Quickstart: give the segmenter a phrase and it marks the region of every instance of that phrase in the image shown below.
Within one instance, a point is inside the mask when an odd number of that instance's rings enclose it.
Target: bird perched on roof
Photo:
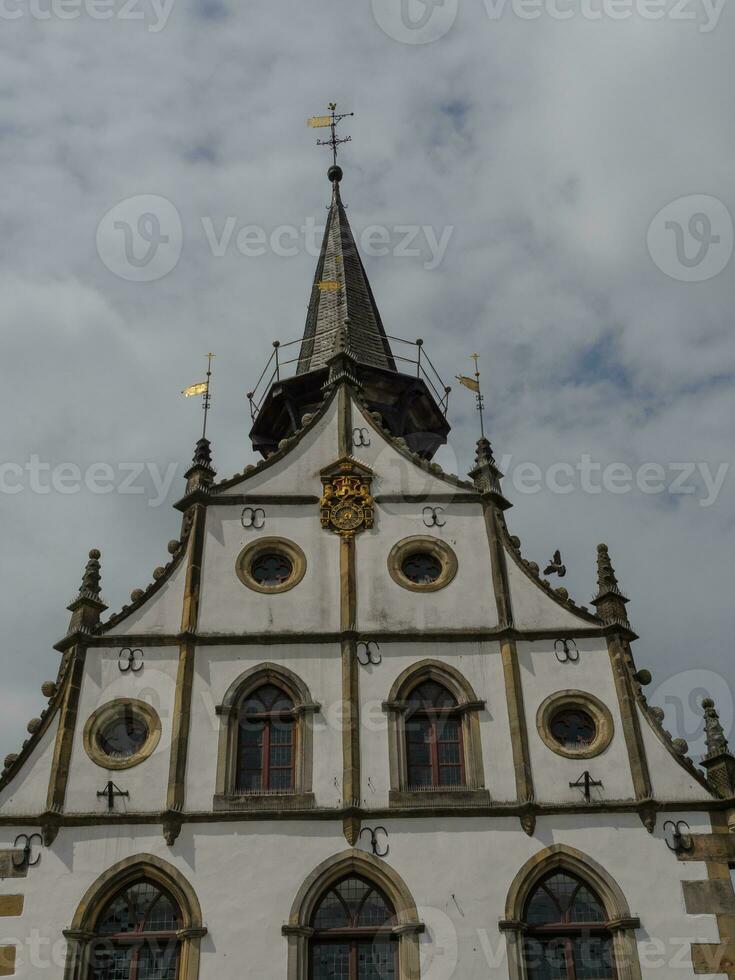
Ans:
[[[556,574],[560,577],[564,577],[566,573],[566,566],[563,564],[560,551],[556,550],[552,559],[544,571],[544,575]]]

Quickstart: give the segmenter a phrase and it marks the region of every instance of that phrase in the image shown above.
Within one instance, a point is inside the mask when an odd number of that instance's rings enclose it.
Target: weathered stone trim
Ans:
[[[320,864],[307,878],[299,890],[292,907],[288,922],[281,929],[288,942],[288,957],[287,980],[308,980],[309,974],[308,940],[312,932],[310,924],[317,902],[328,888],[343,877],[352,874],[359,875],[374,883],[383,891],[395,910],[396,922],[393,932],[399,937],[399,970],[397,980],[419,980],[419,934],[424,931],[424,925],[419,919],[415,903],[404,881],[392,867],[382,860],[364,852],[349,850],[333,856]]]
[[[501,643],[501,653],[506,694],[517,797],[520,804],[528,808],[535,798],[533,775],[530,758],[530,750],[522,684],[517,648],[514,640],[506,640]],[[527,834],[532,835],[535,829],[535,818],[532,811],[528,809],[526,813],[522,814],[522,825]]]
[[[349,844],[354,845],[359,835],[361,825],[358,810],[361,800],[359,690],[359,675],[357,663],[357,645],[355,632],[357,609],[356,542],[354,536],[340,537],[341,599],[341,621],[344,632],[341,641],[343,721],[342,733],[343,763],[342,796],[346,813],[343,821],[345,837]]]
[[[282,537],[272,536],[266,536],[252,541],[241,550],[235,562],[235,571],[240,581],[251,590],[265,594],[280,594],[291,590],[301,582],[306,572],[307,566],[306,556],[301,548],[294,542]],[[283,552],[292,564],[293,574],[284,582],[276,586],[264,585],[257,582],[250,572],[250,566],[257,557],[268,552]]]
[[[435,642],[497,642],[503,640],[529,641],[559,639],[560,629],[522,629],[501,627],[485,629],[423,630],[399,631],[371,630],[370,638],[386,642],[406,643]],[[186,634],[200,646],[235,645],[320,644],[340,641],[342,631],[304,633],[300,632],[273,632],[265,633],[244,633],[227,635],[198,633]],[[115,636],[113,644],[110,637],[92,638],[86,642],[88,647],[131,646],[176,646],[183,638],[181,633],[173,634],[128,634]],[[603,627],[595,629],[577,628],[563,630],[566,638],[573,639],[596,638],[607,635],[612,627]]]
[[[644,743],[637,712],[631,677],[626,665],[626,654],[625,641],[617,632],[607,637],[608,648],[613,676],[621,714],[621,718],[636,799],[646,802],[652,798],[653,791]],[[655,825],[655,813],[647,808],[642,814],[642,819],[649,832],[653,832]]]
[[[167,796],[167,807],[170,814],[175,814],[184,809],[186,789],[186,775],[191,717],[191,709],[195,653],[195,641],[187,637],[180,643],[180,647],[173,714],[171,750]],[[205,535],[206,509],[202,504],[194,504],[193,508],[186,578],[182,611],[181,628],[184,637],[195,636],[198,622],[201,575]],[[166,841],[171,844],[177,837],[176,824],[168,817],[166,829]]]
[[[494,594],[498,616],[498,622],[501,627],[513,627],[512,603],[507,568],[505,553],[502,543],[500,524],[502,518],[500,512],[495,506],[488,495],[483,500],[483,507],[486,530],[491,559],[491,570]]]
[[[5,976],[12,976],[15,974],[16,946],[0,946],[0,977]]]
[[[729,979],[735,977],[735,897],[730,870],[735,864],[735,836],[731,832],[729,822],[732,818],[732,812],[719,811],[710,813],[712,834],[691,834],[692,850],[679,852],[676,856],[680,862],[705,861],[707,880],[683,881],[682,886],[686,912],[693,915],[715,915],[720,939],[719,943],[692,943],[691,955],[694,974],[726,974]]]
[[[565,870],[580,877],[591,885],[603,903],[613,935],[613,950],[616,980],[641,980],[641,971],[635,934],[640,925],[638,917],[632,915],[623,892],[612,877],[594,860],[576,849],[562,844],[554,844],[533,856],[520,870],[513,881],[506,900],[505,919],[498,925],[506,939],[508,954],[510,980],[525,980],[526,972],[523,957],[524,912],[529,895],[539,880],[555,869]]]
[[[555,692],[545,699],[539,707],[536,722],[538,733],[545,745],[553,752],[563,757],[575,759],[588,759],[600,755],[609,747],[614,735],[614,724],[612,716],[606,705],[598,698],[590,693],[578,690],[568,689]],[[580,708],[593,718],[596,728],[596,735],[591,745],[583,749],[569,749],[559,743],[552,734],[550,728],[554,714],[565,707]]]
[[[23,878],[27,877],[28,873],[28,865],[24,863],[20,864],[20,861],[23,856],[23,851],[19,849],[9,849],[5,850],[0,850],[0,880],[6,879]],[[21,826],[28,821],[19,821],[17,815],[8,818],[8,822],[12,821],[12,825]],[[21,866],[16,866],[16,862]]]
[[[150,879],[168,890],[179,905],[183,918],[183,928],[179,934],[182,941],[179,971],[179,980],[198,980],[199,970],[200,943],[207,930],[203,923],[201,909],[195,892],[184,876],[168,862],[149,854],[140,854],[122,860],[109,869],[88,889],[76,911],[71,927],[63,932],[68,944],[64,980],[87,980],[89,950],[97,917],[116,891],[142,877]]]
[[[64,807],[80,699],[85,667],[86,650],[83,644],[77,644],[70,652],[70,665],[67,671],[64,684],[64,694],[51,769],[47,798],[47,810],[51,812],[61,812]],[[48,842],[51,843],[56,834],[52,833]]]
[[[16,917],[22,915],[24,903],[24,895],[0,895],[0,917]]]
[[[222,704],[215,709],[220,719],[215,797],[215,808],[221,809],[258,807],[264,809],[267,802],[273,808],[283,807],[293,808],[299,798],[304,806],[313,806],[312,786],[313,772],[313,714],[320,710],[320,705],[315,702],[306,684],[291,669],[271,663],[262,663],[247,670],[236,679],[225,694]],[[238,725],[238,708],[243,699],[259,686],[268,682],[273,683],[287,692],[294,704],[294,713],[297,719],[295,753],[296,759],[294,792],[281,797],[255,794],[249,796],[237,792],[235,787]]]
[[[434,592],[449,585],[455,577],[458,569],[458,562],[455,552],[445,541],[428,535],[412,535],[397,542],[392,548],[387,559],[389,573],[394,582],[407,590],[420,593]],[[420,584],[413,582],[404,575],[402,569],[403,562],[412,554],[421,551],[429,552],[441,565],[443,570],[435,582]]]
[[[295,506],[302,507],[319,504],[320,497],[315,495],[296,494],[292,495],[276,494],[254,494],[212,495],[211,493],[207,502],[209,507],[217,507],[227,505],[245,506],[249,505],[258,506]]]
[[[427,504],[472,504],[476,505],[483,502],[483,498],[480,494],[467,492],[457,493],[441,493],[430,491],[423,493],[414,494],[394,493],[379,494],[374,497],[376,504],[416,504],[420,505]]]
[[[125,698],[119,698],[101,705],[87,720],[83,730],[83,744],[89,758],[97,765],[108,770],[124,770],[138,765],[150,757],[159,743],[162,727],[160,718],[151,705],[141,700]],[[98,743],[98,737],[102,728],[121,712],[129,710],[144,722],[148,730],[148,736],[145,742],[133,756],[122,758],[112,758],[105,754]]]

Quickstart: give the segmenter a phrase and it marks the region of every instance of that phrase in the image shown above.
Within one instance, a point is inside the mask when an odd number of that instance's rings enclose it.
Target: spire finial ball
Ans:
[[[330,167],[327,173],[328,178],[332,183],[336,182],[340,182],[343,176],[343,172],[340,166],[335,164]]]
[[[98,560],[101,556],[101,552],[96,549],[92,549],[89,553],[89,558],[93,560]]]

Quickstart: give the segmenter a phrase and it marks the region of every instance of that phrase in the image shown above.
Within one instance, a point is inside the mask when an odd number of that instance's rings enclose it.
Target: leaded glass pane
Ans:
[[[614,976],[612,950],[612,945],[610,939],[605,937],[588,937],[574,939],[574,959],[576,980],[612,980]]]
[[[549,940],[527,939],[524,945],[524,953],[528,980],[570,980],[570,974],[567,968],[567,940],[560,938],[556,938]]]
[[[396,976],[396,965],[395,946],[391,942],[357,943],[357,952],[358,974],[357,980],[393,980]]]
[[[588,747],[594,741],[597,731],[595,723],[591,716],[586,711],[571,709],[562,709],[555,714],[550,723],[550,732],[559,744],[568,749],[582,749]]]
[[[350,956],[350,948],[348,944],[340,943],[315,943],[312,948],[312,960],[313,980],[350,980],[349,966]]]
[[[418,552],[407,557],[403,562],[401,569],[404,576],[415,584],[430,584],[437,581],[442,573],[442,564],[435,556],[427,552]]]
[[[127,897],[125,893],[114,899],[102,916],[98,927],[97,932],[103,935],[119,934],[130,931],[134,928],[134,922],[131,922]]]
[[[96,947],[92,954],[92,970],[91,974],[92,980],[129,980],[131,969],[131,961],[134,950],[129,948],[122,948]]]
[[[100,748],[108,757],[118,759],[130,758],[140,750],[147,740],[149,732],[148,727],[143,719],[135,716],[131,710],[125,710],[121,715],[103,726],[97,736],[97,741]]]
[[[606,918],[601,904],[597,898],[586,886],[582,885],[578,890],[575,896],[569,912],[569,921],[574,922],[603,922]]]
[[[251,566],[251,573],[255,581],[260,585],[268,587],[278,586],[286,582],[293,575],[293,566],[289,558],[279,553],[267,553],[256,557]]]
[[[407,700],[410,705],[419,705],[425,708],[446,708],[455,707],[457,703],[453,695],[442,685],[434,681],[425,681],[417,686],[409,695]]]
[[[174,931],[179,927],[178,914],[176,909],[171,900],[166,895],[161,895],[152,907],[148,915],[145,925],[145,930],[149,932],[163,932]]]
[[[334,891],[330,891],[322,900],[313,919],[313,927],[317,929],[324,929],[345,928],[350,924],[347,912],[343,904]]]
[[[392,914],[385,900],[379,892],[373,889],[365,900],[359,915],[358,925],[362,927],[373,926],[382,926],[389,922],[392,918]]]
[[[178,960],[178,946],[172,942],[164,945],[151,943],[144,946],[140,949],[137,973],[137,980],[176,980]]]

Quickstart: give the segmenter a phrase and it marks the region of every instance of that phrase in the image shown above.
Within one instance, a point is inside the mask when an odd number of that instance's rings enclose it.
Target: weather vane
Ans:
[[[208,365],[206,375],[206,381],[197,383],[183,389],[182,394],[186,397],[198,395],[203,395],[203,403],[204,417],[202,435],[202,439],[206,439],[206,431],[208,415],[211,402],[210,384],[212,373],[211,368],[212,364],[212,360],[215,356],[211,351],[205,355],[208,360]]]
[[[478,364],[479,358],[479,354],[475,353],[470,356],[474,362],[475,370],[475,378],[461,375],[456,376],[461,385],[462,385],[475,393],[477,401],[477,407],[480,417],[481,438],[485,439],[484,428],[484,398],[481,391],[480,382],[480,373]]]
[[[339,145],[351,141],[351,136],[346,136],[341,138],[337,136],[336,128],[340,121],[347,117],[351,117],[355,113],[336,113],[337,103],[331,102],[327,105],[330,111],[330,115],[318,116],[311,117],[307,121],[307,125],[311,128],[330,128],[331,132],[330,138],[325,140],[317,140],[317,145],[331,147],[333,155],[333,166],[337,166],[337,154]]]

